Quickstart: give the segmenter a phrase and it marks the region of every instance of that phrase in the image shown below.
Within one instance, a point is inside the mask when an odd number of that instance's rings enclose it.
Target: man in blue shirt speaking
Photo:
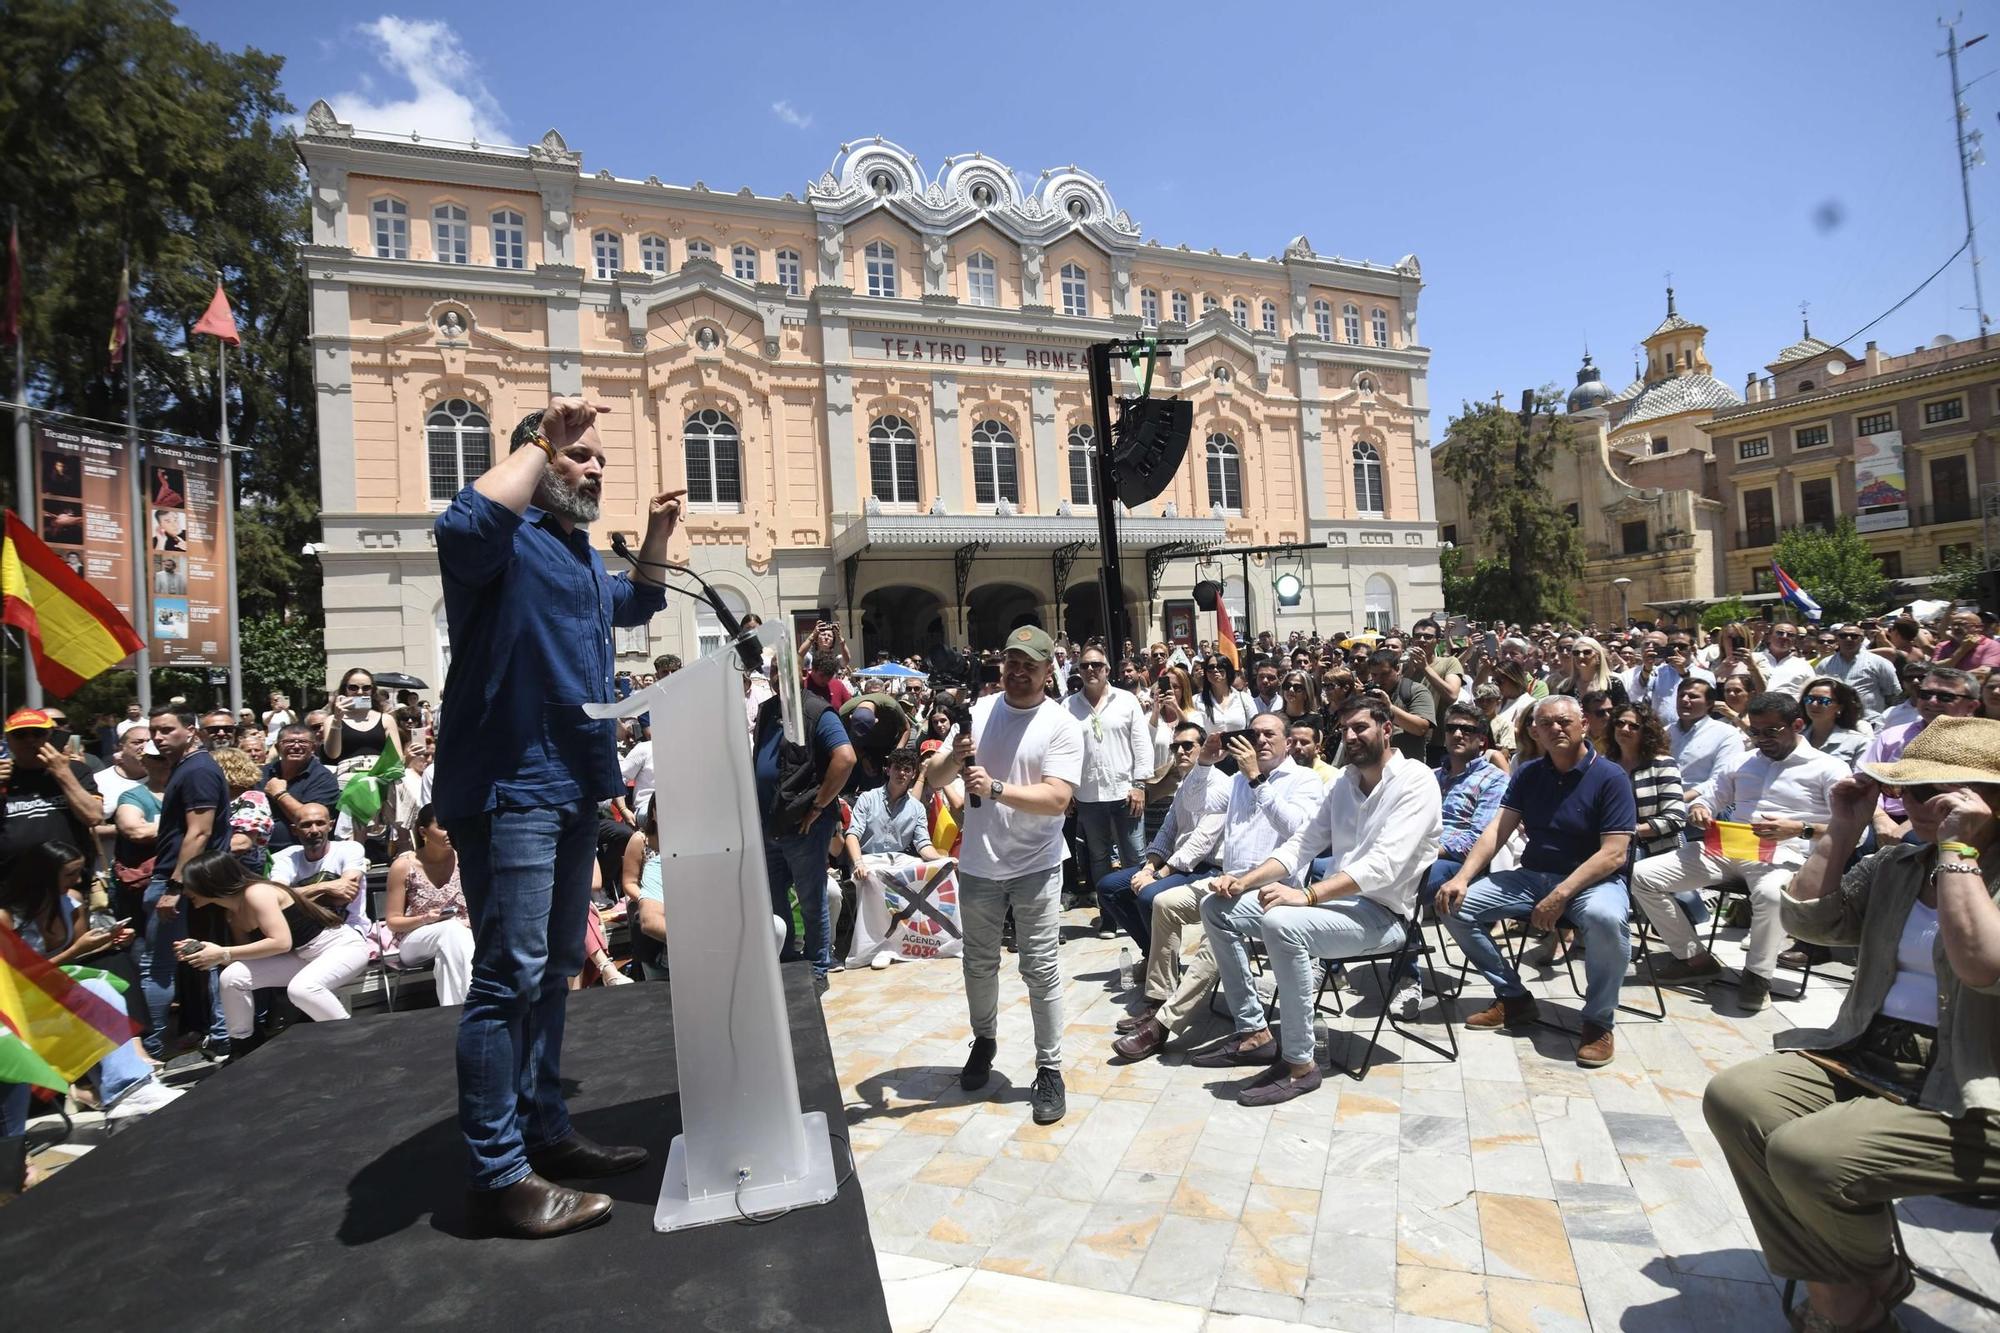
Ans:
[[[475,942],[473,973],[458,1032],[459,1121],[470,1152],[469,1222],[487,1234],[533,1239],[573,1231],[608,1217],[611,1199],[554,1184],[547,1177],[596,1178],[638,1168],[647,1160],[643,1148],[598,1146],[573,1130],[561,1092],[560,1059],[568,981],[581,969],[599,802],[623,791],[613,721],[586,718],[581,705],[613,700],[613,626],[640,626],[665,606],[665,586],[649,573],[608,575],[582,527],[598,519],[605,455],[593,422],[606,405],[558,397],[516,427],[511,454],[461,491],[434,525],[452,650],[439,728],[433,803],[455,846]],[[652,498],[638,569],[662,567],[683,509],[682,491]]]

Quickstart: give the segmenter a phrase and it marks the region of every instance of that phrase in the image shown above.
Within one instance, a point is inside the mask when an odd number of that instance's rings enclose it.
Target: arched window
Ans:
[[[470,264],[470,237],[469,216],[465,208],[452,204],[440,204],[433,209],[433,256],[442,263]]]
[[[1249,307],[1247,301],[1241,298],[1233,298],[1231,304],[1231,318],[1238,328],[1247,332],[1249,327]]]
[[[480,476],[491,466],[492,452],[490,425],[487,416],[475,405],[463,399],[450,399],[435,406],[427,416],[426,432],[429,497],[434,504],[448,504],[462,488]]]
[[[665,238],[656,234],[648,234],[640,239],[641,270],[650,273],[663,274],[669,271],[669,243]]]
[[[689,417],[683,430],[689,502],[699,504],[740,506],[742,499],[740,438],[737,426],[725,415],[713,409],[704,409]]]
[[[1374,307],[1371,311],[1370,319],[1371,325],[1371,335],[1374,346],[1381,348],[1390,347],[1389,320],[1387,310],[1381,307]]]
[[[714,254],[712,245],[707,241],[699,239],[691,239],[687,245],[686,253],[689,260],[702,260],[713,261]]]
[[[514,210],[500,210],[491,214],[490,218],[494,263],[496,267],[511,269],[525,269],[525,225],[523,216]]]
[[[731,248],[733,274],[736,279],[748,283],[758,282],[759,267],[757,250],[748,245],[740,244]]]
[[[1383,474],[1381,455],[1375,446],[1365,441],[1357,441],[1352,447],[1354,490],[1356,508],[1361,513],[1380,514],[1384,512]]]
[[[1385,633],[1394,628],[1397,622],[1396,597],[1394,584],[1388,577],[1378,574],[1369,577],[1364,587],[1364,621],[1367,629]]]
[[[408,259],[409,234],[407,206],[399,199],[385,197],[374,200],[371,206],[375,257],[387,259]]]
[[[619,234],[608,231],[600,231],[593,234],[592,245],[595,277],[600,280],[610,280],[622,266],[622,242]]]
[[[1083,506],[1094,506],[1096,501],[1095,478],[1096,464],[1093,426],[1089,424],[1078,424],[1069,431],[1067,439],[1067,453],[1070,499],[1073,504]]]
[[[802,262],[798,252],[790,249],[780,249],[776,255],[777,282],[789,295],[796,296],[802,295]]]
[[[1011,431],[1001,421],[989,419],[977,424],[971,433],[976,504],[993,505],[1002,501],[1019,504],[1018,467],[1016,441]]]
[[[1063,313],[1067,316],[1083,318],[1089,316],[1089,300],[1087,272],[1078,264],[1070,263],[1064,265],[1060,271],[1060,291]]]
[[[1190,309],[1188,293],[1174,290],[1171,294],[1171,317],[1176,322],[1184,324],[1188,323],[1190,318]]]
[[[1333,337],[1332,320],[1332,310],[1329,302],[1322,299],[1314,301],[1313,312],[1316,336],[1325,341],[1331,341]]]
[[[726,634],[719,618],[711,606],[700,597],[692,600],[694,609],[697,651],[704,656],[721,648],[726,641]],[[750,610],[745,599],[732,588],[718,586],[715,591],[738,624]]]
[[[997,268],[994,258],[983,252],[975,252],[968,257],[966,265],[967,299],[970,304],[989,307],[998,306],[997,281]]]
[[[1202,295],[1202,314],[1204,318],[1219,308],[1219,301],[1217,297],[1209,292]]]
[[[1206,459],[1209,503],[1212,508],[1230,512],[1241,512],[1243,497],[1240,452],[1237,445],[1225,434],[1217,432],[1207,436]]]
[[[1278,310],[1274,302],[1266,300],[1261,304],[1261,321],[1263,332],[1274,334],[1279,332]]]
[[[883,503],[915,505],[918,501],[917,437],[909,423],[896,415],[887,415],[873,422],[869,434],[871,488],[874,498]]]
[[[895,249],[883,241],[870,242],[864,249],[864,258],[867,296],[893,298],[898,295]]]
[[[1142,288],[1140,300],[1142,324],[1146,327],[1156,327],[1159,321],[1160,305],[1158,292],[1150,288]]]
[[[1342,306],[1342,332],[1344,340],[1350,345],[1359,345],[1361,341],[1361,330],[1360,313],[1358,307],[1350,303]]]

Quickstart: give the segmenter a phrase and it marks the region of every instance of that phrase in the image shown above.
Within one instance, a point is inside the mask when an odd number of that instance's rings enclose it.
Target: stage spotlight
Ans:
[[[1113,466],[1117,498],[1131,508],[1153,499],[1168,487],[1187,452],[1192,424],[1192,403],[1181,399],[1125,398],[1118,400],[1119,416],[1113,427]]]
[[[1273,587],[1278,605],[1282,607],[1290,607],[1297,606],[1303,598],[1304,586],[1300,578],[1295,574],[1288,571],[1277,576],[1273,583]]]

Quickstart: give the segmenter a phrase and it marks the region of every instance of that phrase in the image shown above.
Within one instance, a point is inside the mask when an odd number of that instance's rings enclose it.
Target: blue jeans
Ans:
[[[1150,950],[1152,905],[1159,893],[1208,875],[1208,871],[1164,873],[1136,894],[1130,888],[1131,881],[1147,863],[1142,856],[1138,862],[1121,868],[1103,877],[1097,884],[1097,899],[1105,919],[1124,931],[1139,947],[1142,959]]]
[[[1144,863],[1143,816],[1132,816],[1124,800],[1098,802],[1077,802],[1079,821],[1087,852],[1086,883],[1098,886],[1111,871],[1114,858],[1121,867],[1134,867]]]
[[[475,940],[471,978],[458,1029],[456,1056],[460,1127],[469,1151],[470,1187],[486,1191],[510,1186],[531,1173],[527,1154],[562,1140],[573,1131],[561,1092],[560,1062],[568,981],[583,968],[591,873],[596,856],[596,803],[580,801],[560,806],[496,810],[474,817],[447,821]]]
[[[829,807],[806,834],[772,838],[767,828],[764,845],[772,909],[786,924],[786,934],[780,958],[788,961],[800,958],[788,893],[796,891],[805,928],[805,955],[810,961],[816,977],[824,977],[832,966],[832,927],[826,896],[830,840],[839,826],[838,807]]]
[[[1438,888],[1458,873],[1462,866],[1461,862],[1441,859],[1432,863],[1419,887],[1416,907],[1412,919],[1413,927],[1421,930],[1424,910],[1432,905]],[[1406,977],[1414,977],[1417,972],[1416,954],[1412,954],[1390,980],[1392,985]]]
[[[1445,928],[1502,999],[1525,996],[1528,992],[1492,937],[1490,927],[1499,920],[1530,917],[1536,905],[1567,875],[1519,868],[1495,873],[1473,883],[1456,912],[1444,917]],[[1585,944],[1585,998],[1582,1013],[1586,1022],[1608,1029],[1614,1026],[1616,1007],[1629,956],[1629,901],[1627,881],[1616,875],[1580,891],[1570,901],[1563,916]]]
[[[165,1037],[175,995],[178,958],[174,948],[186,935],[191,904],[183,897],[174,914],[163,919],[155,908],[167,891],[166,877],[156,875],[145,891],[139,932],[135,938],[135,957],[148,1010],[148,1027],[141,1037],[146,1051],[156,1059],[167,1059]],[[214,1042],[226,1043],[229,1037],[220,1010],[220,989],[214,973],[210,973],[208,989],[211,1009],[208,1037]],[[183,1028],[195,1026],[184,1018]]]
[[[1382,904],[1356,896],[1316,906],[1281,906],[1265,911],[1254,891],[1230,899],[1214,893],[1203,899],[1200,913],[1238,1036],[1265,1029],[1267,1020],[1251,974],[1245,939],[1255,935],[1265,946],[1281,1023],[1281,1052],[1285,1060],[1298,1067],[1314,1062],[1312,962],[1316,957],[1335,960],[1389,951],[1402,943],[1405,922]]]

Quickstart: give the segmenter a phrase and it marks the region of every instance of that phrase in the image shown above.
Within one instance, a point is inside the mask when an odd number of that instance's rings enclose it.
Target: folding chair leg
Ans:
[[[1960,1284],[1940,1274],[1925,1268],[1912,1259],[1907,1249],[1903,1235],[1900,1216],[1896,1213],[1893,1200],[1891,1206],[1892,1238],[1896,1254],[1908,1266],[1915,1277],[1989,1311],[2000,1313],[2000,1300]]]
[[[1648,1010],[1620,1002],[1617,1006],[1618,1011],[1662,1021],[1667,1017],[1664,996],[1655,976],[1650,956],[1646,949],[1650,923],[1643,911],[1639,913],[1639,934],[1636,948],[1637,958],[1628,962],[1627,967],[1634,961],[1645,968],[1647,979],[1656,996],[1657,1010]],[[1580,1000],[1586,995],[1577,978],[1572,950],[1565,953],[1566,972],[1573,991]],[[1621,991],[1624,986],[1621,975]]]

